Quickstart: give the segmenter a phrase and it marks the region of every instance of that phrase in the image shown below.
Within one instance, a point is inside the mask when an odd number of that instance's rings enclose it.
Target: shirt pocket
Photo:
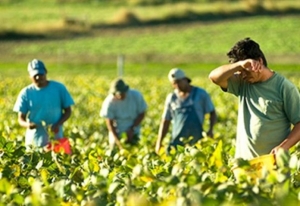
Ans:
[[[266,116],[267,116],[271,118],[282,118],[280,117],[284,116],[283,103],[282,101],[270,100],[264,100],[263,103],[263,105],[261,105]]]

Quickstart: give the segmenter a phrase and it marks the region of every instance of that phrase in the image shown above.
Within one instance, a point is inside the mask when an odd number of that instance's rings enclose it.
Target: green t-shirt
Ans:
[[[237,130],[235,158],[251,159],[258,156],[270,153],[272,149],[280,144],[290,133],[292,124],[294,125],[300,121],[300,96],[297,87],[284,77],[276,73],[272,77],[266,81],[257,83],[248,83],[244,81],[237,74],[235,79],[230,79],[228,82],[228,92],[233,94],[239,97],[238,121]]]

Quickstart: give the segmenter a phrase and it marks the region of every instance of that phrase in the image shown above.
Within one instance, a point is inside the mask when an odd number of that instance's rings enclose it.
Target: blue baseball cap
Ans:
[[[32,77],[38,74],[44,75],[45,73],[46,75],[46,69],[44,63],[42,61],[35,59],[32,60],[32,61],[28,63],[28,71],[30,76]]]

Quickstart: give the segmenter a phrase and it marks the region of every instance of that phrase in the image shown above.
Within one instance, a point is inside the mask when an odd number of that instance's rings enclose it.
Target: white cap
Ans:
[[[170,82],[173,82],[180,79],[186,78],[190,81],[191,81],[190,78],[186,77],[185,73],[180,69],[178,68],[174,68],[172,69],[171,69],[168,75],[168,78]]]

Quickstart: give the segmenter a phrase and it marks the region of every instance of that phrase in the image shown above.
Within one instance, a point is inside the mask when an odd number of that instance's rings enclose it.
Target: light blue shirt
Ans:
[[[48,128],[53,124],[57,123],[61,118],[63,109],[69,107],[75,103],[64,85],[58,82],[54,81],[49,81],[48,85],[43,88],[39,88],[32,84],[22,89],[18,97],[13,109],[16,112],[20,112],[27,115],[27,120],[34,123],[39,126],[35,129],[27,129],[25,137],[25,145],[45,146],[49,142]],[[58,132],[59,133],[55,134],[55,138],[63,138],[63,129],[61,125]]]
[[[209,95],[204,89],[197,87],[193,87],[193,88],[189,95],[186,99],[182,99],[179,95],[179,91],[178,90],[174,90],[174,92],[169,94],[166,99],[165,104],[164,111],[162,115],[162,119],[168,120],[172,120],[177,117],[176,116],[175,110],[179,109],[180,108],[184,108],[190,105],[194,106],[195,111],[200,123],[199,127],[203,126],[204,118],[205,114],[209,113],[215,110],[214,106]],[[183,129],[184,125],[180,125],[176,128],[173,127],[173,133],[173,134],[178,133],[178,134],[182,131],[174,131],[175,130]]]
[[[291,131],[291,125],[300,122],[300,111],[299,107],[300,103],[300,96],[297,87],[288,80],[279,74],[275,73],[271,78],[264,82],[250,83],[245,82],[239,75],[234,76],[237,78],[228,80],[228,92],[233,94],[239,97],[238,122],[236,140],[236,149],[235,158],[251,159],[258,156],[270,153],[272,149],[284,141]]]
[[[147,107],[147,105],[142,95],[139,91],[133,89],[129,89],[126,93],[126,95],[125,99],[121,100],[116,99],[113,94],[109,94],[105,99],[102,105],[102,107],[100,111],[100,116],[109,119],[115,120],[115,122],[118,135],[119,134],[128,130],[128,128],[132,126],[134,121],[138,115],[146,111]],[[135,134],[138,134],[140,131],[140,125],[134,130]]]

